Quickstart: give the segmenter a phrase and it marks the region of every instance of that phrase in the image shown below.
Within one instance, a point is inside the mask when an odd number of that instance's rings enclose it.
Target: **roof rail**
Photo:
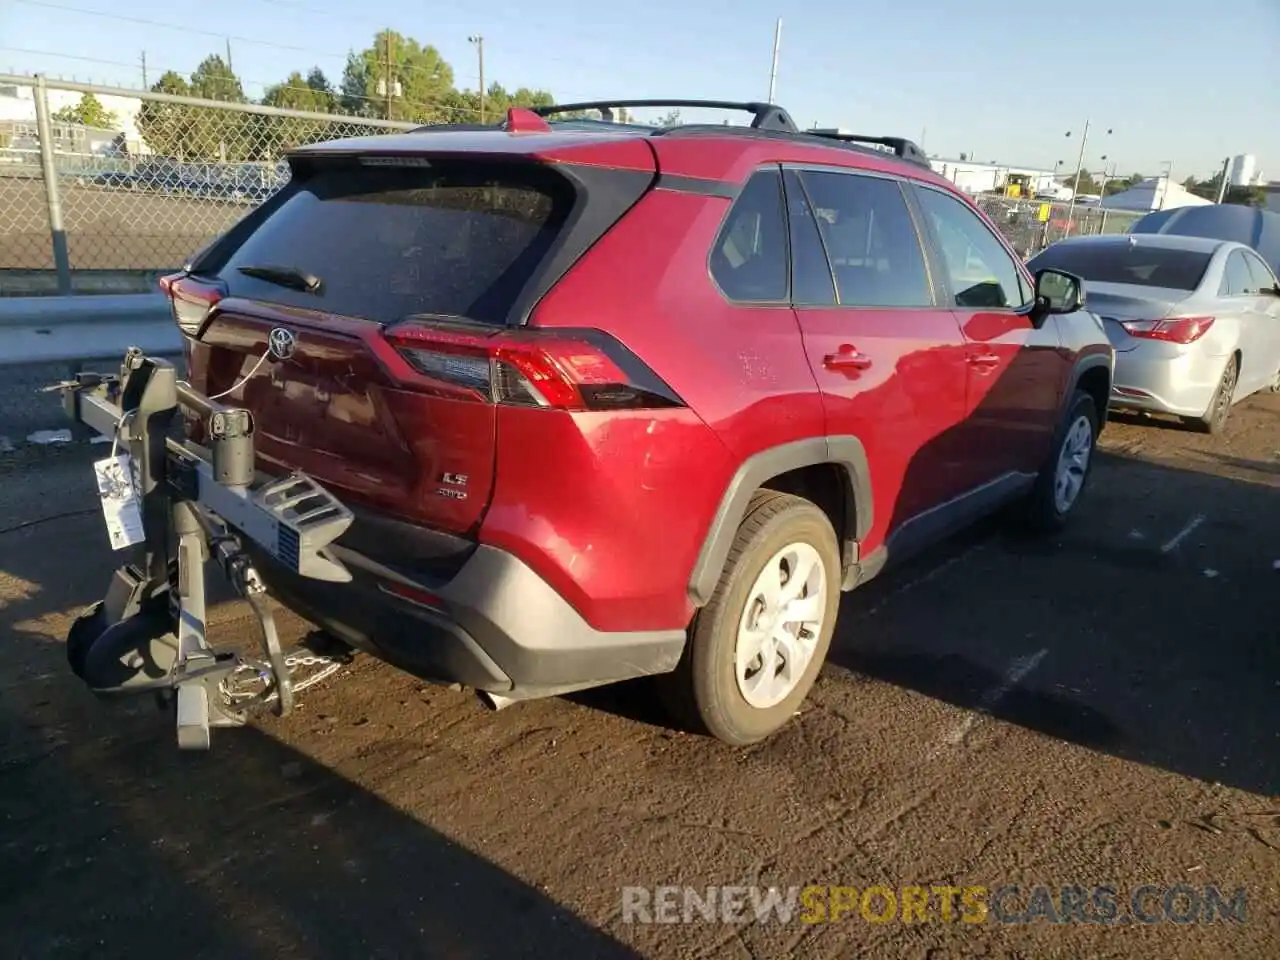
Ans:
[[[648,100],[605,100],[531,107],[532,111],[544,117],[558,113],[598,110],[606,122],[612,121],[614,108],[677,108],[681,107],[732,110],[753,114],[751,128],[794,132],[798,132],[798,128],[786,110],[779,106],[770,103],[687,99],[652,99]]]
[[[881,145],[890,148],[897,157],[920,164],[931,167],[926,154],[912,141],[898,137],[885,137],[856,134],[838,129],[820,129],[816,128],[804,132],[816,136],[848,143]]]

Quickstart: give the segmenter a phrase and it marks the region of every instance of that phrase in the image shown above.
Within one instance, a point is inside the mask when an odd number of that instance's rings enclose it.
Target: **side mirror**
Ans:
[[[1080,277],[1056,269],[1044,268],[1035,272],[1035,300],[1031,313],[1032,322],[1038,327],[1051,315],[1073,313],[1084,305],[1083,281]]]

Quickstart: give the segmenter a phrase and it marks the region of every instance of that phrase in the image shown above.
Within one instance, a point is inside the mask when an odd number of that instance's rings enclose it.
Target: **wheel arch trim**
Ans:
[[[687,589],[690,600],[699,608],[709,602],[719,580],[738,528],[744,518],[753,493],[770,479],[792,470],[823,464],[834,464],[842,469],[846,515],[853,517],[852,529],[836,532],[842,539],[842,565],[857,562],[857,543],[866,537],[872,526],[874,509],[870,472],[865,449],[857,437],[845,435],[801,439],[760,451],[746,459],[738,468],[729,482],[706,534],[689,578]]]

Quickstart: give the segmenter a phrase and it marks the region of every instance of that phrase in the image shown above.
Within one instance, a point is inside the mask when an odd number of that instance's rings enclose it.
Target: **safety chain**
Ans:
[[[236,704],[259,697],[262,689],[247,689],[252,685],[270,683],[271,671],[267,666],[254,661],[244,661],[218,686],[227,703]],[[294,694],[300,692],[337,673],[350,660],[309,653],[286,655],[284,662],[291,678],[297,668],[318,667],[323,668],[305,679],[291,684]],[[263,699],[262,703],[270,703],[278,697],[274,690]],[[244,678],[244,674],[252,675]]]

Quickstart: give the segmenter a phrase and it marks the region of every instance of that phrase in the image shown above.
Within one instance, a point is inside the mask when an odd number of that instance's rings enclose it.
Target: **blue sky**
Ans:
[[[743,0],[723,6],[666,0],[605,4],[566,0],[412,3],[405,0],[212,0],[196,7],[124,0],[0,0],[0,68],[135,87],[142,81],[138,58],[145,49],[152,80],[167,68],[188,74],[205,54],[225,49],[219,34],[230,35],[233,64],[252,96],[293,70],[320,65],[337,83],[348,49],[364,47],[384,25],[436,47],[454,67],[458,85],[476,87],[476,56],[468,34],[485,36],[486,80],[550,89],[562,101],[603,96],[766,99],[775,19],[784,18],[776,98],[802,123],[921,138],[928,153],[954,157],[963,151],[980,160],[1074,169],[1085,118],[1092,120],[1085,167],[1100,171],[1104,153],[1122,172],[1156,172],[1169,160],[1176,178],[1210,175],[1228,154],[1253,153],[1268,176],[1280,180],[1280,0],[1236,0],[1229,4],[1163,0],[1088,0],[1050,5],[974,0],[810,0],[784,8],[780,0]],[[178,29],[127,21],[125,17],[171,24]]]

